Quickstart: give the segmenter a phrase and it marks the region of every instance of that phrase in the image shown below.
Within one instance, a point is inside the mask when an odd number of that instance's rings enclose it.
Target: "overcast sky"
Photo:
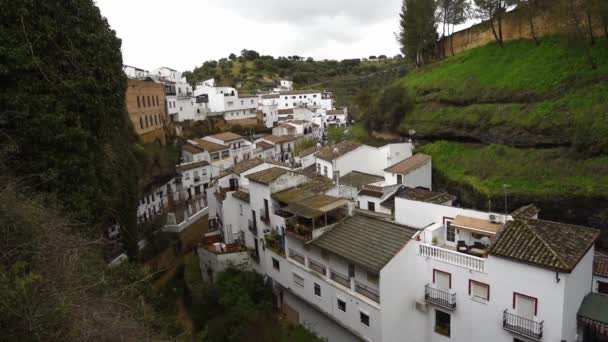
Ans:
[[[121,39],[124,63],[148,69],[160,66],[168,66],[184,71],[199,65],[208,60],[226,57],[232,52],[237,54],[244,48],[275,56],[297,55],[322,59],[341,59],[383,54],[394,55],[400,52],[393,33],[398,30],[398,15],[402,0],[188,0],[95,0],[102,13]]]
[[[296,55],[318,59],[332,59],[359,58],[383,54],[390,56],[399,53],[399,47],[394,37],[394,32],[398,31],[399,12],[402,0],[170,0],[95,0],[101,11],[122,42],[123,63],[150,70],[160,66],[172,67],[181,71],[190,70],[208,60],[226,57],[231,53],[238,54],[244,48],[275,56]]]

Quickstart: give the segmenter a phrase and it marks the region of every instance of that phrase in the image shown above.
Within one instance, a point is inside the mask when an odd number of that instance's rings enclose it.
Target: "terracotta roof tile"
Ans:
[[[499,233],[489,253],[496,256],[504,257],[542,267],[564,272],[571,272],[582,258],[593,245],[599,236],[599,231],[591,228],[567,224],[534,219],[517,218],[507,223]]]
[[[523,206],[519,208],[512,213],[511,212],[511,216],[515,217],[528,218],[535,218],[535,217],[540,211],[540,209],[533,204],[528,204],[530,205]]]
[[[352,171],[345,175],[340,178],[340,184],[352,187],[359,189],[368,184],[373,183],[379,182],[384,180],[384,177],[376,175],[369,174],[356,171]]]
[[[177,171],[181,172],[197,168],[207,166],[210,164],[206,161],[199,161],[197,162],[183,163],[179,165],[176,167]]]
[[[221,132],[223,133],[218,133],[213,135],[207,136],[209,137],[217,139],[225,142],[229,142],[241,139],[243,139],[244,138],[240,135],[232,132]]]
[[[232,196],[245,202],[249,203],[250,201],[250,194],[246,192],[242,191],[239,190],[232,193]]]
[[[224,145],[211,142],[206,140],[201,139],[197,139],[195,140],[197,144],[195,146],[203,149],[210,152],[215,152],[229,149],[229,147]]]
[[[289,171],[283,168],[277,167],[273,167],[268,169],[260,171],[245,176],[252,181],[259,183],[265,184],[269,184],[283,175]]]
[[[596,275],[604,277],[608,277],[608,256],[605,256],[597,254],[594,256],[594,260],[593,273]]]
[[[332,228],[310,243],[318,247],[340,256],[375,273],[379,273],[384,266],[402,249],[418,230],[405,226],[395,224],[384,220],[361,214],[357,214],[338,223]]]
[[[431,160],[431,156],[422,153],[418,153],[414,155],[385,169],[384,171],[389,173],[402,174],[406,174],[415,170],[420,167],[424,165]]]
[[[274,145],[271,144],[264,141],[259,141],[261,142],[256,142],[256,147],[259,147],[263,149],[261,150],[266,150],[274,148]]]
[[[362,146],[361,144],[355,142],[349,141],[343,141],[339,143],[332,146],[327,146],[322,148],[316,156],[321,159],[328,161],[331,161],[336,159]]]
[[[263,164],[265,162],[260,158],[252,158],[254,159],[249,159],[243,160],[233,165],[233,166],[229,168],[237,174],[240,174],[256,167]]]

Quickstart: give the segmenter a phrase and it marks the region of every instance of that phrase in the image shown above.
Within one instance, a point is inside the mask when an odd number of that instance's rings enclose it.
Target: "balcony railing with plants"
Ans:
[[[504,310],[503,315],[503,329],[525,337],[530,338],[536,340],[541,340],[543,333],[543,321],[539,322],[510,313],[506,310]]]
[[[356,292],[376,302],[376,303],[380,303],[379,291],[371,287],[365,285],[356,281],[355,282],[355,292]]]
[[[425,287],[425,301],[440,307],[450,310],[455,310],[456,306],[456,294],[448,291],[433,287],[428,283]]]
[[[312,228],[302,224],[298,222],[294,216],[293,218],[286,220],[286,224],[287,232],[297,239],[307,241],[312,239]]]
[[[274,231],[273,232],[265,236],[266,247],[268,248],[277,254],[278,254],[284,257],[285,256],[284,243],[284,237],[279,235]]]

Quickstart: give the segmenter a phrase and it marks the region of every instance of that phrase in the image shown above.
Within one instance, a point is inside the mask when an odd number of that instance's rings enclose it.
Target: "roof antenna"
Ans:
[[[505,211],[504,210],[505,217],[505,221],[508,214],[508,210],[507,193],[507,188],[511,187],[510,186],[509,184],[503,184],[504,199]]]

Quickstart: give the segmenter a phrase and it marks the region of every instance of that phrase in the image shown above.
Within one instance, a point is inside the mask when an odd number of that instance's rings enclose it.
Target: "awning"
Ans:
[[[586,322],[604,326],[604,327],[608,327],[608,296],[596,293],[589,293],[584,299],[579,308],[577,315],[579,319]]]
[[[501,224],[494,223],[488,220],[480,219],[476,218],[457,215],[451,223],[451,225],[456,227],[460,229],[466,230],[474,233],[495,235],[502,226]]]
[[[286,207],[283,210],[294,215],[306,218],[315,218],[337,208],[345,206],[348,202],[347,200],[331,196],[320,194],[313,196],[297,202],[291,203]]]
[[[275,193],[271,195],[272,198],[280,202],[287,203],[297,202],[310,197],[314,196],[314,193],[296,188],[290,188],[290,189]]]

